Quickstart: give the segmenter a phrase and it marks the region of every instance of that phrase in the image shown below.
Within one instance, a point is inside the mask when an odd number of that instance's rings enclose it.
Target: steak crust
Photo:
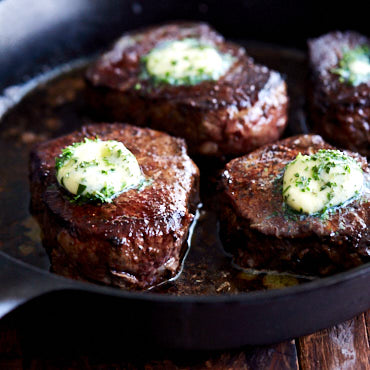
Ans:
[[[370,40],[364,36],[352,31],[342,32],[337,32],[330,33],[308,42],[309,54],[309,60],[311,72],[309,92],[309,101],[311,117],[315,131],[337,146],[356,151],[366,156],[370,156],[370,82],[354,86],[339,81],[339,76],[331,72],[332,68],[337,68],[345,50],[352,49],[358,46],[366,45],[370,46]]]
[[[186,153],[186,146],[183,139],[175,138],[160,132],[124,124],[95,124],[82,127],[80,131],[40,144],[32,151],[30,159],[31,208],[42,228],[43,242],[50,256],[53,270],[57,273],[78,279],[88,280],[121,287],[145,288],[158,283],[175,275],[179,268],[183,250],[198,200],[198,190],[199,170]],[[103,140],[119,140],[135,155],[144,174],[152,183],[140,191],[133,189],[124,192],[115,198],[112,203],[79,205],[70,202],[65,192],[58,186],[55,174],[55,159],[61,152],[62,148],[87,138],[93,138],[97,136]]]
[[[236,261],[240,266],[313,275],[325,275],[357,266],[370,260],[369,216],[370,210],[370,170],[365,158],[351,152],[345,152],[361,163],[364,174],[364,191],[362,197],[351,202],[346,206],[339,207],[325,218],[318,216],[296,215],[285,208],[282,195],[282,179],[284,167],[300,153],[310,155],[321,149],[334,149],[316,135],[302,135],[286,139],[274,144],[267,145],[245,156],[237,158],[228,163],[222,175],[222,204],[220,208],[221,237],[226,247],[234,254]]]
[[[191,154],[216,156],[244,154],[264,144],[278,139],[286,126],[287,118],[287,96],[286,85],[279,73],[270,70],[266,67],[256,64],[245,52],[244,48],[229,42],[225,42],[224,38],[206,24],[184,22],[166,24],[128,33],[118,40],[111,50],[100,57],[87,71],[88,100],[100,119],[127,121],[165,131],[171,134],[185,138]],[[235,58],[235,62],[226,74],[217,81],[206,81],[190,86],[174,86],[167,84],[155,84],[140,77],[142,73],[141,57],[145,55],[158,44],[170,40],[180,40],[186,38],[195,38],[216,46],[223,53],[228,53]]]

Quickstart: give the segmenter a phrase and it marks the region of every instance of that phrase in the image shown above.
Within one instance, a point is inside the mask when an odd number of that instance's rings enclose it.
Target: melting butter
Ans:
[[[334,73],[340,75],[339,80],[342,82],[346,82],[354,86],[357,86],[362,83],[368,83],[370,80],[370,47],[367,45],[361,45],[349,50],[344,51],[342,58],[339,60],[338,67],[331,70]]]
[[[145,179],[135,156],[120,142],[112,140],[104,141],[99,139],[91,140],[86,138],[83,142],[75,143],[63,149],[62,154],[56,158],[56,172],[58,183],[63,187],[77,199],[81,201],[92,201],[111,202],[114,197],[126,190],[139,187]]]
[[[352,158],[337,150],[321,150],[311,156],[299,154],[295,159],[286,166],[283,181],[283,197],[285,202],[296,211],[308,214],[313,214],[343,203],[361,192],[363,185],[363,173],[360,164]]]
[[[206,44],[202,44],[199,40],[187,38],[189,39],[178,40],[166,42],[154,48],[143,58],[148,74],[157,81],[175,85],[193,85],[205,80],[217,80],[228,71],[234,59],[231,55],[219,52],[214,46]]]

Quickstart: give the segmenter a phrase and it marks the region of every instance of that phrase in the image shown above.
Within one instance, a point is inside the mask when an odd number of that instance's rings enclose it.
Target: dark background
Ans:
[[[55,65],[86,55],[91,54],[104,47],[126,30],[149,24],[174,19],[183,19],[206,20],[228,38],[264,41],[292,47],[305,48],[307,38],[314,37],[331,30],[340,29],[355,29],[365,34],[369,32],[368,14],[365,1],[353,0],[343,5],[336,1],[258,0],[197,1],[193,0],[57,0],[2,0],[0,4],[0,90],[7,86],[20,82]]]

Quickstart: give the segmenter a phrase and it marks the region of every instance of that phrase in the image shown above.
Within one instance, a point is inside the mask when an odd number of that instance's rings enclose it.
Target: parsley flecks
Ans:
[[[62,154],[58,157],[55,158],[55,165],[57,172],[63,165],[63,164],[73,156],[73,153],[70,147],[68,147],[62,150]]]
[[[104,163],[108,166],[113,166],[114,164],[106,157],[103,158]]]
[[[182,85],[195,85],[204,81],[216,81],[229,69],[235,58],[231,54],[225,53],[221,53],[212,43],[206,44],[201,40],[193,38],[186,38],[181,40],[173,40],[160,43],[156,46],[147,54],[141,58],[142,71],[140,78],[144,80],[148,80],[155,85],[162,84],[168,84],[177,86]],[[210,59],[213,63],[204,62]],[[161,68],[157,69],[159,64]]]
[[[66,147],[66,148],[62,149],[62,153],[57,157],[55,159],[55,166],[57,172],[64,164],[67,161],[73,157],[74,149],[79,146],[80,146],[84,143],[98,141],[100,140],[97,135],[95,138],[96,139],[92,139],[84,138],[84,141],[75,143]],[[74,162],[77,163],[77,159],[74,159]]]
[[[288,185],[283,191],[283,195],[284,194],[288,191],[291,186],[292,185]]]
[[[98,191],[91,193],[84,193],[83,195],[83,191],[86,189],[86,185],[84,189],[80,191],[79,190],[81,185],[81,190],[84,185],[80,184],[79,187],[78,194],[70,200],[74,203],[82,204],[92,202],[111,203],[112,199],[115,194],[114,189],[112,186],[105,186]]]
[[[81,195],[87,187],[86,185],[80,184],[79,184],[77,192],[77,196]]]
[[[56,166],[56,176],[59,183],[66,191],[70,201],[80,204],[88,202],[93,202],[110,203],[114,197],[127,190],[142,188],[144,176],[134,155],[121,143],[114,140],[101,141],[100,139],[88,139],[86,138],[82,141],[71,145],[63,149],[59,157],[55,158]],[[70,176],[70,171],[72,171],[73,176]]]
[[[91,161],[83,161],[77,166],[80,168],[87,168],[93,166],[97,166],[99,165],[97,161],[95,159]]]
[[[353,86],[357,86],[362,83],[370,82],[370,47],[367,45],[361,45],[351,49],[347,49],[343,51],[343,55],[338,64],[338,67],[331,69],[332,73],[339,75],[339,82],[346,82]],[[356,68],[360,63],[362,65],[362,69]]]
[[[326,208],[331,208],[343,203],[357,195],[362,187],[363,180],[361,164],[352,157],[338,150],[322,149],[313,154],[307,155],[298,154],[295,160],[287,164],[284,171],[282,198],[291,207],[299,212],[301,206],[304,213],[311,215],[321,211],[326,214]],[[353,170],[353,178],[348,176]],[[291,183],[292,187],[287,186]],[[354,193],[357,188],[358,192]]]
[[[309,185],[311,181],[311,178],[307,178],[306,176],[301,176],[297,181],[296,179],[295,185],[300,188],[302,192],[309,191],[310,191]]]
[[[347,156],[339,151],[337,150],[329,150],[321,149],[315,154],[311,156],[311,160],[317,161],[318,160],[322,161],[322,163],[318,165],[313,166],[311,171],[313,179],[318,180],[320,179],[320,172],[325,171],[328,175],[333,167],[334,169],[338,165],[342,166],[345,172],[342,174],[350,173],[350,167],[347,163],[350,161],[355,164],[355,160],[351,157]],[[328,184],[325,185],[329,186]]]

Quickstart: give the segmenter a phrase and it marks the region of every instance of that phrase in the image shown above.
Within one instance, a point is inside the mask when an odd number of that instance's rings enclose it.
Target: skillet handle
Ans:
[[[0,319],[15,308],[31,299],[51,291],[63,289],[71,287],[73,285],[68,280],[38,269],[17,260],[1,252],[0,253]]]

